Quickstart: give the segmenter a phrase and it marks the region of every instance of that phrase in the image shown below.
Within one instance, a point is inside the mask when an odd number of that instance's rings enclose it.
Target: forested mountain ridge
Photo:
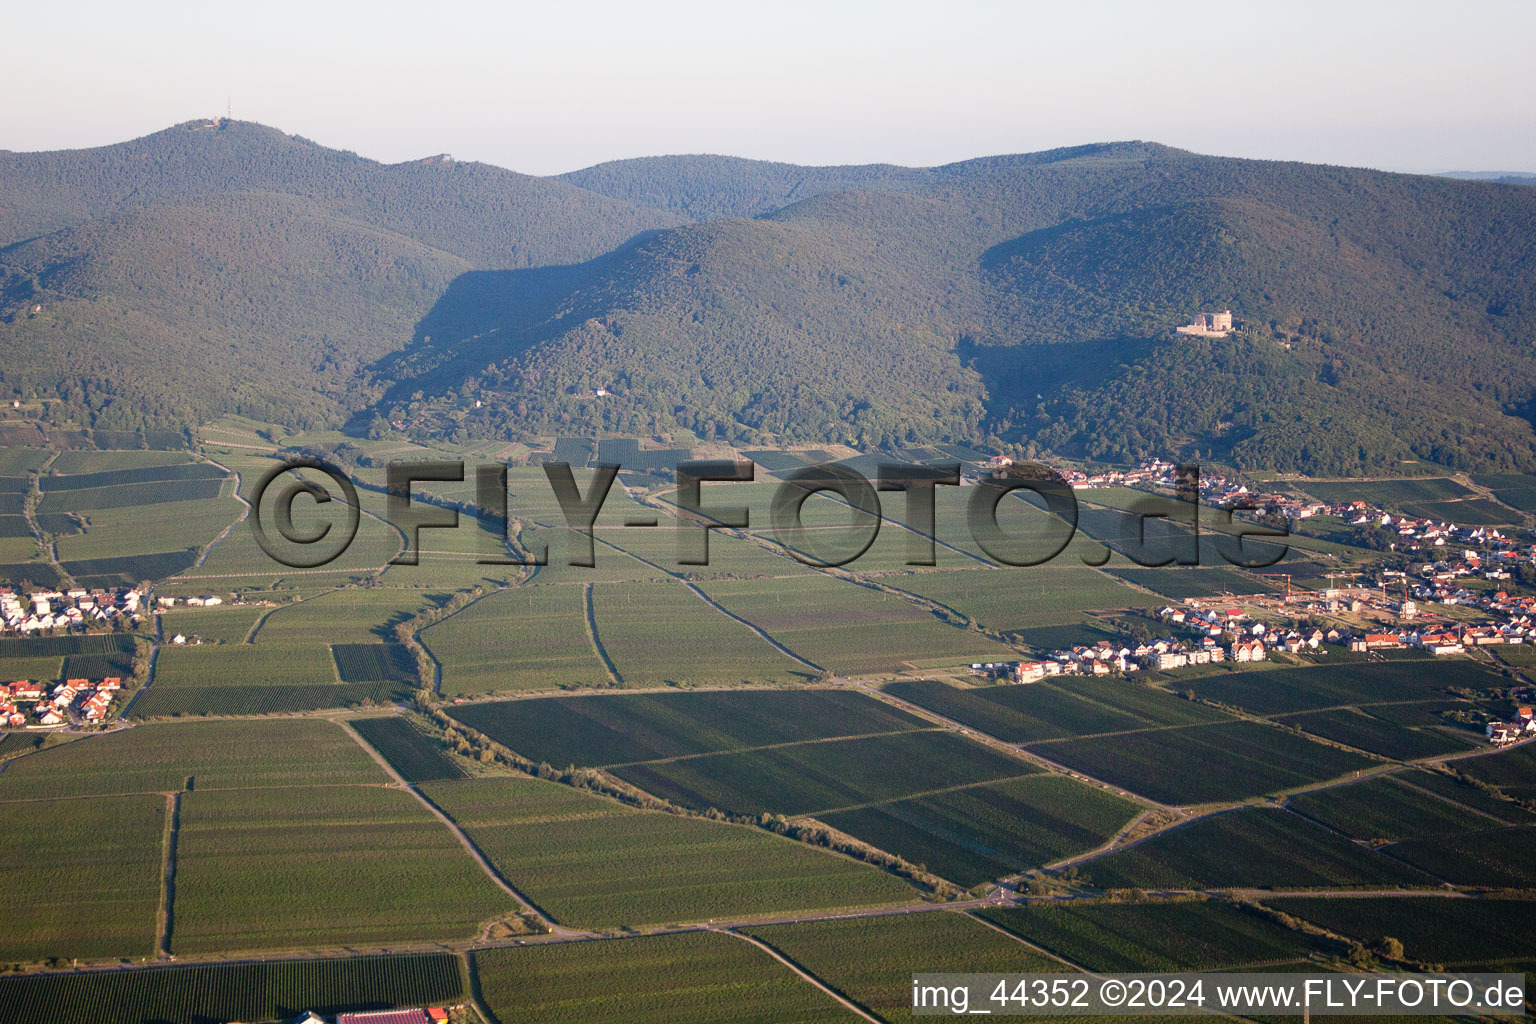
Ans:
[[[1110,459],[1187,454],[1254,467],[1350,472],[1417,458],[1468,469],[1536,468],[1536,191],[1502,184],[1293,163],[1212,158],[1145,142],[1106,143],[916,169],[884,165],[811,168],[723,157],[646,157],[543,179],[442,158],[386,166],[246,122],[203,121],[100,150],[0,155],[0,379],[13,396],[53,398],[55,412],[91,427],[185,426],[231,410],[303,426],[327,423],[460,437],[607,432],[637,436],[680,428],[744,444],[841,441],[868,448],[951,440]],[[1249,330],[1224,340],[1173,335],[1197,311],[1231,307]]]
[[[409,342],[414,326],[455,277],[471,269],[539,266],[584,260],[611,249],[641,230],[679,222],[677,217],[623,203],[552,180],[440,157],[388,166],[244,121],[192,121],[143,138],[97,149],[38,153],[0,152],[0,245],[0,384],[19,397],[50,397],[82,425],[123,428],[194,424],[229,411],[306,426],[340,422],[375,395],[360,387],[360,369]]]
[[[462,431],[663,431],[676,424],[745,443],[836,440],[864,446],[980,437],[1020,447],[1114,459],[1196,453],[1245,465],[1346,472],[1415,458],[1468,467],[1532,465],[1536,451],[1530,420],[1536,376],[1536,195],[1516,188],[1335,167],[1202,157],[1155,145],[1130,143],[955,165],[898,188],[827,191],[757,218],[675,229],[590,267],[577,302],[536,310],[510,278],[487,320],[465,331],[499,359],[469,376],[461,351],[451,382],[424,377],[429,394],[454,383],[459,401],[482,401],[479,412],[454,413]],[[1201,309],[1230,307],[1251,323],[1249,333],[1222,341],[1173,336],[1171,328]],[[679,172],[649,182],[681,181],[684,200],[699,190],[698,180]],[[411,418],[399,385],[390,395],[390,416]],[[726,195],[743,179],[743,168],[730,166]]]
[[[608,162],[561,175],[560,179],[585,189],[641,206],[670,211],[694,220],[724,217],[757,217],[825,193],[854,190],[900,190],[935,184],[1011,167],[1051,163],[1083,157],[1136,156],[1152,151],[1178,152],[1153,144],[1134,142],[1083,145],[1034,153],[978,158],[927,169],[886,164],[830,166],[809,166],[715,155],[658,156]]]
[[[493,166],[438,157],[387,165],[253,123],[222,120],[188,122],[136,140],[95,149],[32,153],[0,152],[0,245],[7,245],[112,213],[201,197],[251,191],[282,193],[304,199],[337,215],[401,235],[491,269],[577,261],[607,251],[639,231],[682,221],[546,178],[530,176]]]

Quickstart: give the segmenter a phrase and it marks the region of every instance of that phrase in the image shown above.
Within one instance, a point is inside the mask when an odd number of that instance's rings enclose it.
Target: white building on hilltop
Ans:
[[[1175,332],[1179,334],[1206,337],[1225,337],[1236,329],[1232,312],[1229,308],[1220,313],[1198,313],[1193,322],[1187,325],[1176,327]]]

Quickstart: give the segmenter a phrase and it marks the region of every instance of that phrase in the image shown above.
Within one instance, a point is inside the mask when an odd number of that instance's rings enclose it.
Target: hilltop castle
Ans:
[[[1206,337],[1224,337],[1241,327],[1235,324],[1232,310],[1228,309],[1220,313],[1199,313],[1191,324],[1176,327],[1175,331],[1179,334]]]

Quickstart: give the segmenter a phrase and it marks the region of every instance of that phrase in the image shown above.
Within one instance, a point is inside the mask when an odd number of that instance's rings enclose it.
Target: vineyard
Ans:
[[[1109,737],[1079,739],[1037,744],[1033,749],[1054,762],[1165,804],[1196,804],[1239,799],[1315,782],[1372,767],[1379,763],[1352,752],[1310,741],[1284,729],[1249,721],[1234,722],[1130,733]]]
[[[1433,879],[1389,856],[1371,850],[1288,811],[1252,808],[1217,814],[1161,834],[1122,851],[1089,862],[1083,869],[1094,884],[1107,887],[1195,889],[1240,886],[1284,888],[1378,885],[1432,886]]]
[[[1289,716],[1278,720],[1320,737],[1393,759],[1418,759],[1470,749],[1480,738],[1469,729],[1453,733],[1446,730],[1408,728],[1355,709],[1337,709]]]
[[[409,781],[413,783],[464,778],[465,774],[443,751],[439,744],[426,736],[404,719],[393,717],[389,718],[367,718],[351,720],[352,727],[389,762],[391,766]]]
[[[1100,845],[1138,813],[1139,807],[1127,800],[1060,775],[1040,774],[1013,780],[839,812],[817,814],[820,821],[965,887],[1010,873],[1039,866],[1069,854],[1083,852]]]
[[[1039,906],[984,910],[980,915],[1048,951],[1094,971],[1113,972],[1226,970],[1248,964],[1302,958],[1325,945],[1242,908],[1215,900],[1189,900],[1145,905],[1096,904],[1068,907]]]
[[[1429,672],[1423,662],[1407,659],[1378,663],[1347,663],[1334,665],[1244,672],[1203,677],[1182,684],[1201,698],[1239,707],[1258,714],[1276,714],[1362,703],[1420,700],[1442,696],[1449,687],[1484,689],[1500,685],[1496,674],[1470,661],[1439,660]]]
[[[698,920],[726,915],[870,905],[915,899],[916,893],[898,879],[869,866],[755,828],[633,808],[565,786],[526,778],[490,778],[423,785],[423,791],[465,830],[498,870],[560,923],[576,927],[608,927]]]
[[[459,1002],[464,989],[459,960],[448,953],[301,961],[173,967],[0,978],[0,1024],[198,1024],[234,1020],[290,1020],[306,1009],[329,1014]]]
[[[614,774],[639,788],[700,811],[716,808],[743,814],[780,813],[792,816],[894,799],[933,790],[1026,775],[1036,770],[1029,764],[947,732],[922,731],[855,739],[812,742],[737,753],[711,754],[687,759],[617,768]]]
[[[695,1024],[735,1024],[742,1021],[818,1022],[848,1019],[846,1013],[826,994],[802,982],[787,968],[739,938],[706,932],[629,939],[615,943],[570,943],[476,952],[473,961],[484,1001],[501,1024],[669,1024],[683,1020]]]
[[[480,703],[453,709],[453,717],[530,758],[555,764],[608,765],[825,738],[902,731],[923,727],[925,723],[908,714],[858,693],[834,690],[727,690],[686,693],[617,694]]]
[[[1446,799],[1439,799],[1422,789],[1405,784],[1402,776],[1377,778],[1316,793],[1301,794],[1292,798],[1287,806],[1305,816],[1357,839],[1368,841],[1393,841],[1419,836],[1454,834],[1465,831],[1471,825],[1489,825],[1490,820]]]
[[[299,787],[214,791],[200,787],[182,796],[172,951],[181,954],[358,945],[372,947],[410,940],[465,939],[475,934],[482,923],[514,911],[512,899],[496,887],[444,826],[410,792],[377,786],[324,786],[319,778]]]
[[[0,897],[6,909],[0,929],[0,962],[34,962],[48,958],[146,956],[153,951],[155,919],[159,898],[166,799],[157,793],[111,798],[35,800],[19,804],[0,803],[0,816],[6,824],[0,831]],[[49,755],[45,751],[14,763],[9,768]]]
[[[345,683],[374,682],[380,681],[413,682],[416,677],[415,664],[404,645],[394,643],[350,644],[331,644],[330,648],[339,678]]]
[[[168,686],[154,685],[142,691],[129,710],[130,718],[142,719],[210,715],[254,715],[275,714],[357,706],[365,702],[384,703],[405,695],[407,691],[397,684],[386,682],[306,685],[264,685],[247,687],[178,685]]]
[[[222,479],[227,475],[221,468],[205,463],[184,463],[171,465],[114,469],[104,471],[40,477],[39,486],[44,493],[52,493],[142,483],[212,479]]]
[[[917,963],[922,971],[952,973],[1013,972],[1054,972],[1068,969],[968,916],[959,913],[941,912],[877,918],[826,921],[749,928],[748,932],[762,940],[866,1008],[891,1021],[909,1019],[911,1006],[910,984]]]
[[[109,655],[120,652],[131,652],[133,648],[133,637],[125,634],[91,634],[87,635],[70,635],[36,638],[0,638],[0,665],[5,659],[27,657],[60,657],[72,655],[95,654]]]
[[[1368,943],[1388,934],[1401,940],[1409,957],[1458,969],[1525,970],[1536,935],[1526,901],[1501,900],[1496,898],[1436,900],[1428,910],[1423,899],[1411,897],[1386,897],[1343,901],[1324,898],[1285,897],[1264,899],[1267,906],[1299,916],[1325,928]],[[1508,967],[1498,966],[1501,961],[1512,961]]]
[[[68,560],[62,563],[67,571],[83,586],[98,587],[136,586],[142,581],[163,579],[187,569],[196,561],[196,550],[183,550],[150,554]]]
[[[354,740],[330,722],[276,719],[272,721],[215,721],[145,725],[84,738],[13,761],[0,776],[0,800],[171,792],[188,788],[216,789],[325,784],[386,783],[389,778]]]
[[[1195,724],[1230,720],[1222,713],[1150,688],[1120,683],[1105,685],[1097,681],[1074,679],[1071,684],[1045,683],[1028,686],[997,686],[959,688],[935,681],[900,682],[889,684],[885,689],[893,695],[1008,742],[1018,743],[1131,730],[1155,726]]]
[[[215,498],[220,495],[224,482],[221,476],[217,478],[190,479],[161,482],[119,484],[75,490],[54,490],[46,493],[39,505],[40,510],[46,512],[66,512],[154,505]]]

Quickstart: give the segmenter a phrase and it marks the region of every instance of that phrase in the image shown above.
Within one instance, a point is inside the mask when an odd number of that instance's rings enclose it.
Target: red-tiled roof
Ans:
[[[342,1014],[337,1018],[338,1024],[431,1024],[431,1020],[422,1009],[380,1011],[346,1014]]]

